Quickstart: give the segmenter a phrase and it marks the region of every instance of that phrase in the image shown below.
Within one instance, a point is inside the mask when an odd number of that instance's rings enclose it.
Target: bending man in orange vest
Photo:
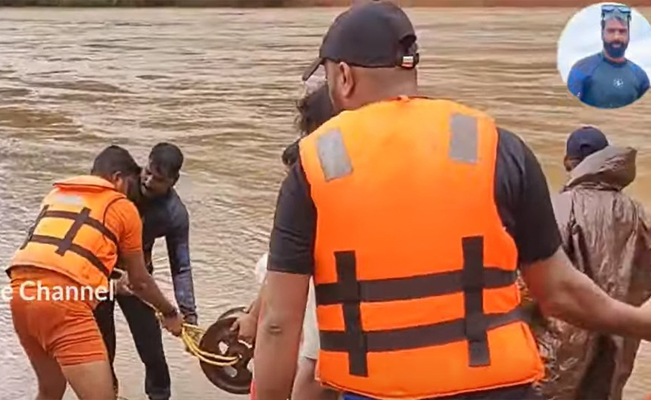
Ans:
[[[180,335],[183,320],[176,307],[166,299],[146,270],[142,248],[142,228],[136,207],[126,196],[139,188],[140,169],[127,151],[117,146],[110,146],[97,155],[90,176],[80,176],[57,182],[41,204],[41,210],[25,241],[15,255],[7,271],[11,279],[12,289],[11,311],[15,330],[37,376],[39,387],[38,400],[62,399],[68,382],[80,400],[115,400],[111,371],[105,346],[93,315],[93,310],[98,303],[112,295],[108,280],[119,257],[129,274],[131,288],[136,294],[159,310],[164,317],[163,325],[175,335]]]
[[[455,102],[418,97],[416,66],[419,60],[413,24],[400,8],[388,2],[377,1],[354,6],[335,20],[322,42],[320,56],[303,78],[324,63],[334,107],[343,111],[300,142],[300,158],[282,183],[270,243],[267,282],[254,359],[258,398],[265,400],[285,400],[291,388],[310,277],[314,278],[320,339],[317,375],[323,385],[339,390],[345,399],[539,399],[532,385],[542,377],[544,370],[533,337],[521,311],[516,276],[519,268],[529,289],[546,313],[590,329],[651,339],[651,309],[634,307],[611,299],[588,278],[572,267],[563,252],[544,175],[533,153],[517,136],[497,127],[490,116]]]

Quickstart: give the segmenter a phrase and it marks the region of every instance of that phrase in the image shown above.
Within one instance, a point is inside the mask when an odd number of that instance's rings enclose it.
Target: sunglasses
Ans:
[[[630,15],[631,13],[631,8],[627,6],[621,5],[604,5],[602,7],[601,6],[602,16],[609,13],[618,12],[624,14]]]

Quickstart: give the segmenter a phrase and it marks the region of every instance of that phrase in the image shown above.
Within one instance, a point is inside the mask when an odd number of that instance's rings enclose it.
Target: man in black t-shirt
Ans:
[[[378,304],[378,298],[412,299],[437,290],[427,284],[410,293],[402,283],[398,264],[395,277],[382,278],[382,282],[355,276],[355,261],[337,264],[338,279],[345,275],[356,278],[355,286],[341,283],[319,285],[319,280],[331,279],[332,269],[321,269],[339,255],[325,256],[322,247],[334,247],[323,238],[327,233],[323,220],[333,209],[363,213],[386,208],[382,200],[372,196],[361,197],[332,189],[336,186],[377,188],[379,184],[388,195],[393,195],[385,182],[396,182],[396,190],[401,190],[401,180],[395,174],[402,173],[404,182],[422,178],[424,171],[391,169],[390,150],[378,151],[377,147],[362,148],[345,140],[359,140],[343,127],[339,133],[335,127],[341,121],[359,121],[357,128],[368,129],[368,106],[402,100],[405,113],[413,109],[408,99],[418,96],[415,67],[418,61],[413,30],[407,17],[400,9],[385,2],[373,2],[352,8],[335,20],[321,46],[320,57],[304,77],[308,77],[318,65],[325,64],[330,94],[336,109],[350,110],[327,123],[323,132],[318,131],[300,144],[312,145],[316,142],[323,147],[302,147],[301,157],[309,153],[311,160],[299,159],[283,183],[279,194],[271,238],[263,318],[258,328],[255,365],[258,399],[283,400],[287,398],[296,366],[296,356],[310,277],[315,275],[322,353],[328,356],[330,363],[341,361],[334,349],[324,349],[324,338],[338,337],[350,352],[348,368],[328,367],[328,374],[369,376],[388,368],[380,362],[360,373],[351,353],[363,351],[370,361],[402,349],[436,349],[435,345],[392,340],[411,327],[379,331],[366,325],[379,325],[377,313],[360,319],[360,313],[368,312]],[[493,183],[494,205],[502,225],[517,247],[517,266],[532,295],[547,314],[589,329],[651,339],[651,311],[647,305],[639,309],[611,299],[588,278],[574,269],[563,252],[544,174],[534,154],[518,137],[504,129],[497,127]],[[502,387],[471,392],[460,387],[461,395],[445,399],[540,399],[531,384],[521,380],[509,386],[497,381],[482,387]],[[427,162],[419,145],[403,144],[410,139],[396,130],[393,143],[404,147],[390,147],[392,138],[380,126],[372,125],[387,140],[378,146],[410,150],[411,154],[392,154],[401,160],[418,157]],[[487,162],[467,153],[465,146],[483,146],[490,135],[474,137],[465,130],[449,146],[462,146],[449,154],[478,163]],[[338,324],[329,319],[334,297],[344,304],[340,325],[345,325],[345,331],[324,331],[322,323]],[[397,236],[390,252],[410,255],[410,237]],[[482,340],[469,337],[478,331],[488,332],[493,328],[473,325],[467,318],[464,322],[469,345]],[[400,221],[401,214],[413,222],[415,213],[406,206],[392,210],[391,221]],[[340,232],[359,229],[361,222],[337,218]],[[431,374],[434,379],[446,366],[430,365],[441,370],[428,372],[418,365],[413,374]],[[469,127],[468,118],[458,118],[452,122],[452,130]],[[420,330],[417,341],[437,342],[436,333],[429,337],[417,326],[414,330]],[[372,252],[383,253],[386,249],[364,247],[364,258],[373,258]],[[369,275],[373,268],[360,257],[357,267]],[[431,325],[433,332],[454,336],[443,325]],[[432,135],[449,134],[434,125],[440,120],[432,116]],[[372,399],[352,391],[344,394],[344,399]],[[393,174],[378,180],[367,173],[375,164],[378,174]],[[518,350],[491,347],[489,360],[500,355],[495,353]],[[366,380],[346,377],[340,380],[361,387]],[[305,169],[306,162],[313,167],[318,156],[323,172]],[[471,220],[478,216],[451,207],[456,213]],[[396,288],[393,292],[372,289],[375,284]],[[336,248],[336,252],[354,254],[355,248]],[[479,280],[464,273],[461,284],[466,298],[464,279]],[[448,188],[432,185],[431,192],[443,192]],[[437,224],[430,215],[422,215],[427,224]],[[448,249],[437,249],[434,240],[430,250],[434,254]],[[520,366],[509,365],[508,373],[515,374]],[[370,132],[359,132],[377,145]],[[465,183],[470,187],[481,185],[483,181]],[[347,153],[347,145],[353,146],[354,157]],[[414,390],[405,382],[399,390]],[[469,346],[469,359],[473,358],[475,348]],[[441,276],[424,275],[437,282]],[[358,322],[352,321],[355,304]],[[422,315],[416,307],[408,313]],[[454,376],[461,383],[469,377]],[[361,231],[361,237],[377,233]],[[477,207],[470,198],[463,202]],[[377,214],[378,221],[386,218],[384,214]],[[405,121],[404,126],[413,126],[413,121]],[[388,393],[377,398],[392,398]]]

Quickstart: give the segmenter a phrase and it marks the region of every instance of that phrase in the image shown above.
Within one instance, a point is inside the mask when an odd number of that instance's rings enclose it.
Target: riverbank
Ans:
[[[247,8],[272,7],[342,7],[350,4],[352,0],[0,0],[0,7],[23,6],[95,7],[224,7]],[[580,7],[594,4],[595,0],[394,0],[404,7]],[[651,6],[651,0],[640,0],[627,2],[631,6]]]

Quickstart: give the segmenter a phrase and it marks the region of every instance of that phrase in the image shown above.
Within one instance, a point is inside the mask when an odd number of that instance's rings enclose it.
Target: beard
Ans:
[[[613,58],[619,58],[623,57],[626,51],[629,42],[616,41],[610,42],[603,41],[604,49],[609,56]],[[614,47],[619,43],[620,47]]]

